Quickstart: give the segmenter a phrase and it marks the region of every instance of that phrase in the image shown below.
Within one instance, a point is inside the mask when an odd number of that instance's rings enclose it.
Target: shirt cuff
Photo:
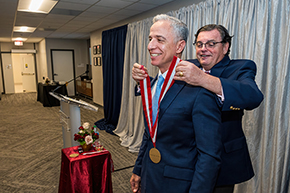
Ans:
[[[221,95],[217,94],[217,95],[219,98],[222,105],[225,99],[223,89],[222,87],[222,94]]]
[[[137,93],[140,93],[141,92],[140,85],[137,84]]]

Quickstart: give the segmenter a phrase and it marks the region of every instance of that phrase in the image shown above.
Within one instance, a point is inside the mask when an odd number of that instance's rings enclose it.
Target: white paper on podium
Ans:
[[[49,94],[53,96],[59,100],[62,101],[69,103],[74,103],[75,105],[79,105],[79,107],[82,107],[90,110],[97,111],[98,111],[98,107],[97,107],[82,100],[79,100],[68,97],[57,93],[49,92]]]

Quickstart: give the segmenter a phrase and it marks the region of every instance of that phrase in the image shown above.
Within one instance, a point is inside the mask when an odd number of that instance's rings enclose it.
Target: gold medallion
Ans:
[[[159,151],[159,150],[154,147],[155,148],[151,148],[149,152],[149,156],[152,162],[155,163],[159,163],[161,159],[161,155]]]
[[[76,157],[80,155],[76,153],[75,153],[71,154],[70,153],[70,157]]]

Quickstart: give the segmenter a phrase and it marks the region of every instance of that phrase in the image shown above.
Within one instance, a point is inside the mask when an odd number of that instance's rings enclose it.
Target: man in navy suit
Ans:
[[[222,156],[222,163],[221,168],[217,182],[217,186],[214,193],[229,193],[234,191],[234,184],[240,183],[250,179],[254,176],[254,172],[252,166],[245,137],[242,128],[242,118],[244,109],[251,110],[259,106],[263,99],[263,95],[259,89],[255,82],[256,68],[256,64],[250,60],[230,60],[228,55],[230,51],[231,41],[231,37],[226,28],[220,25],[210,24],[199,29],[195,35],[196,39],[194,43],[196,50],[196,55],[197,59],[193,60],[183,61],[177,65],[176,70],[175,80],[181,80],[193,85],[203,87],[217,94],[217,98],[220,102],[222,109],[222,139],[223,143]],[[180,72],[184,76],[178,76]],[[210,74],[203,73],[208,71]]]
[[[222,146],[221,139],[221,111],[218,105],[215,94],[201,87],[193,86],[188,84],[183,81],[175,81],[171,88],[165,94],[160,103],[158,119],[156,120],[157,124],[156,138],[152,140],[152,133],[150,132],[149,125],[145,117],[145,130],[142,143],[130,181],[133,192],[154,193],[166,192],[167,193],[211,193],[215,186],[221,160],[220,155]],[[185,24],[175,18],[164,15],[159,15],[153,18],[154,23],[150,29],[148,49],[151,57],[151,64],[159,68],[158,76],[151,81],[152,89],[152,95],[156,94],[156,82],[160,79],[165,78],[172,60],[174,56],[180,57],[185,46],[188,34],[188,30]],[[157,149],[159,154],[151,156],[152,149]],[[133,68],[143,69],[140,64],[135,63]],[[154,157],[158,157],[157,162]]]

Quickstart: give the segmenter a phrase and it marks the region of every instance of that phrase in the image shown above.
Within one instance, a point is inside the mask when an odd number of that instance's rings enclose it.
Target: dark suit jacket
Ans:
[[[255,83],[256,65],[252,60],[232,60],[226,55],[222,60],[211,69],[211,75],[215,76],[220,78],[224,93],[225,99],[222,105],[222,139],[223,143],[222,156],[222,164],[217,183],[217,185],[229,185],[243,182],[252,178],[254,174],[249,154],[245,136],[242,127],[242,123],[243,109],[251,110],[259,106],[263,99],[263,95]],[[198,60],[187,60],[200,67]]]
[[[160,104],[160,112],[158,122],[158,127],[156,145],[161,154],[161,161],[157,164],[153,163],[149,157],[149,151],[153,146],[145,119],[145,130],[142,143],[136,163],[133,172],[141,177],[141,188],[142,192],[153,193],[158,193],[162,192],[171,193],[211,193],[214,187],[220,166],[221,136],[220,130],[221,120],[221,111],[217,104],[216,99],[214,94],[200,87],[194,87],[178,80],[173,85],[166,94]]]

